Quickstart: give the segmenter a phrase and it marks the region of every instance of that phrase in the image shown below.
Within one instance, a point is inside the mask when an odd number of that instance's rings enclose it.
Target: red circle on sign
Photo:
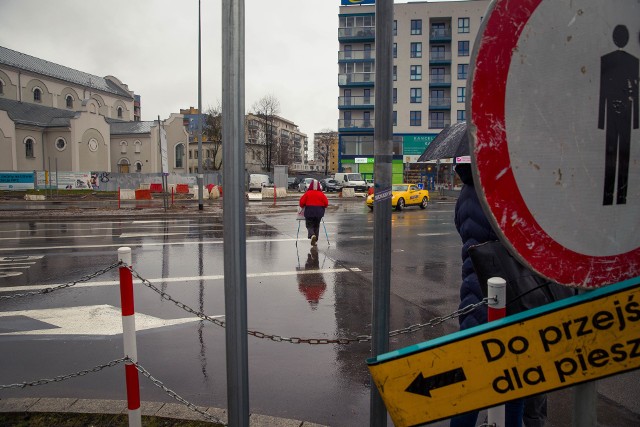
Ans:
[[[479,40],[472,70],[470,109],[471,124],[469,135],[474,144],[473,154],[477,187],[495,230],[502,235],[517,257],[538,273],[561,284],[586,288],[595,288],[635,277],[640,274],[640,247],[627,252],[609,256],[594,256],[578,253],[558,243],[536,221],[524,200],[511,167],[506,127],[505,112],[507,81],[512,57],[523,29],[542,0],[496,0]]]

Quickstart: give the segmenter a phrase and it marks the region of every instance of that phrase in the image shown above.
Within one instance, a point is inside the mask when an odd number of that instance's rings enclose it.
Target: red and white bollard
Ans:
[[[506,316],[506,281],[499,277],[493,277],[488,279],[487,283],[488,289],[488,310],[487,314],[489,322],[490,321],[501,319]],[[505,405],[499,405],[501,406],[493,407],[488,409],[488,424],[497,427],[505,427]]]
[[[119,267],[121,301],[123,332],[123,339],[124,355],[129,357],[132,360],[125,362],[125,368],[127,395],[129,427],[141,427],[140,391],[138,371],[133,363],[137,363],[137,350],[135,330],[135,316],[132,272],[129,268],[131,265],[131,248],[127,247],[122,247],[118,249],[118,260],[125,264]]]

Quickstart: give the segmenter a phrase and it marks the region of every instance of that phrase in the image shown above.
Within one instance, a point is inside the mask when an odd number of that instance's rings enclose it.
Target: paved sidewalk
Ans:
[[[108,400],[61,398],[9,398],[0,400],[0,413],[45,413],[90,413],[113,414],[127,414],[127,402],[122,400]],[[173,403],[141,402],[141,412],[143,416],[152,416],[175,419],[187,420],[208,421],[203,416],[181,404]],[[328,427],[322,425],[304,421],[274,417],[251,413],[249,419],[251,427]],[[226,423],[227,419],[227,412],[223,409],[211,407],[197,407],[203,411]]]

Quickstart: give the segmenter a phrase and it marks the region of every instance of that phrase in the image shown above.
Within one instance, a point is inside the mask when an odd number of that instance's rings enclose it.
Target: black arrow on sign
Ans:
[[[463,368],[457,368],[452,370],[424,378],[421,372],[404,391],[428,397],[431,397],[431,390],[448,386],[459,382],[466,381],[466,377]]]

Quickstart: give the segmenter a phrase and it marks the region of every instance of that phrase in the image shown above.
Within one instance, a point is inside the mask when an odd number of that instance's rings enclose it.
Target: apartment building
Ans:
[[[489,4],[489,0],[398,3],[394,4],[393,39],[393,183],[403,182],[408,176],[428,182],[437,172],[436,168],[417,163],[417,159],[431,141],[445,126],[465,120],[465,104],[471,52],[483,17]],[[340,96],[338,100],[339,118],[339,171],[360,172],[366,178],[372,178],[374,169],[373,146],[375,95],[375,6],[371,5],[340,6],[338,37],[339,45],[338,60],[339,66],[338,83]],[[440,170],[443,175],[451,172]]]

